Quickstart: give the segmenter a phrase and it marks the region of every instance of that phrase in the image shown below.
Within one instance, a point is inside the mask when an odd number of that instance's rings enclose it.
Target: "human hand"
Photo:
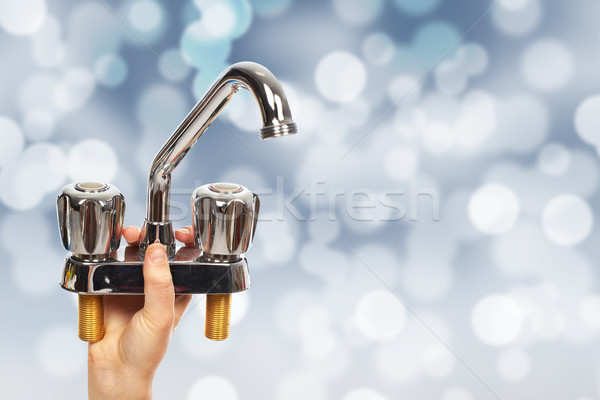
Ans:
[[[144,285],[144,295],[113,295],[104,297],[105,321],[105,333],[102,340],[88,345],[88,399],[151,399],[153,377],[166,352],[171,336],[190,302],[193,295],[175,295],[174,289],[166,252],[161,244],[155,243],[147,248],[143,267]],[[129,245],[139,245],[141,231],[135,227],[129,227],[123,230],[123,235]],[[175,237],[188,246],[194,243],[191,227],[186,227],[175,232]]]

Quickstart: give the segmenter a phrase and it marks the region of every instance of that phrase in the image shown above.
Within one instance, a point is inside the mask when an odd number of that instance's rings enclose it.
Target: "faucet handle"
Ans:
[[[111,251],[118,249],[122,234],[125,206],[124,195],[115,187],[101,182],[82,182],[67,185],[63,187],[57,198],[57,206],[58,220],[63,246],[78,256],[90,256],[107,257]]]
[[[233,258],[246,252],[249,248],[253,239],[260,206],[260,202],[257,195],[241,185],[229,183],[214,183],[198,187],[192,194],[193,222],[193,228],[196,244],[201,247],[206,256],[218,258]]]

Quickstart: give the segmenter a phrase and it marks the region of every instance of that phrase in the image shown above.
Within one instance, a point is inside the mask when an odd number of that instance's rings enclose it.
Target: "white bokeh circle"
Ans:
[[[573,73],[574,63],[571,53],[566,46],[557,40],[549,39],[545,39],[532,43],[525,51],[521,63],[522,72],[525,79],[531,86],[537,89],[545,91],[552,91],[557,90],[563,87],[567,84]]]
[[[475,191],[469,200],[468,207],[468,215],[473,225],[481,232],[492,235],[496,235],[504,233],[511,229],[518,219],[520,211],[520,207],[519,200],[513,191],[505,185],[490,183],[482,186]]]
[[[16,1],[7,0],[0,2],[0,26],[10,34],[18,36],[27,35],[34,33],[42,26],[47,15],[47,8],[45,0],[20,0]]]
[[[406,320],[406,307],[393,294],[388,291],[382,291],[380,290],[369,293],[361,298],[356,308],[355,319],[358,329],[368,338],[374,340],[390,340],[399,334],[405,326]]]
[[[492,294],[485,297],[476,303],[471,316],[471,321],[473,329],[477,337],[486,344],[493,346],[500,346],[507,345],[514,342],[522,332],[524,321],[524,314],[518,302],[511,297],[503,295]]]
[[[572,194],[561,194],[551,199],[544,208],[542,214],[542,221],[544,232],[548,238],[558,245],[567,246],[572,246],[581,242],[587,238],[591,232],[594,224],[594,218],[592,210],[588,203],[582,197]]]
[[[362,61],[357,57],[349,52],[341,51],[337,51],[329,54],[319,61],[315,73],[315,80],[318,91],[325,99],[338,103],[343,103],[351,101],[359,97],[365,87],[367,79],[367,71]]]

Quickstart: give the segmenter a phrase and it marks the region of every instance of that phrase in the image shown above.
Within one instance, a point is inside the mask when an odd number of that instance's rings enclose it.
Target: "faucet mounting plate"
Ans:
[[[105,261],[90,261],[82,260],[72,253],[68,254],[60,283],[61,287],[71,292],[93,294],[143,294],[143,287],[144,283],[142,269],[143,263],[137,246],[128,246],[114,253]],[[250,279],[246,260],[243,256],[235,260],[226,260],[222,261],[208,260],[203,256],[201,250],[191,247],[179,247],[174,259],[169,261],[176,294],[229,293],[244,291],[250,287]]]

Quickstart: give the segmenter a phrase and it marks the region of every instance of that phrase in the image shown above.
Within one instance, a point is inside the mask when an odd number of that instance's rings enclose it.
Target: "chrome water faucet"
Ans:
[[[250,246],[254,235],[260,204],[257,196],[241,185],[229,183],[215,183],[198,187],[192,195],[194,246],[176,248],[172,225],[169,217],[171,174],[232,97],[240,89],[249,90],[257,100],[263,118],[263,127],[260,131],[262,140],[297,133],[284,90],[271,72],[259,64],[244,62],[235,64],[222,73],[205,95],[194,107],[156,156],[149,174],[146,218],[139,247],[130,246],[117,252],[121,238],[125,205],[123,195],[112,185],[96,182],[82,182],[65,186],[59,194],[57,202],[58,219],[63,245],[70,252],[67,256],[61,282],[62,288],[79,294],[79,338],[93,343],[103,338],[103,296],[114,294],[143,294],[143,279],[142,268],[145,251],[149,244],[160,241],[167,251],[176,294],[207,293],[207,308],[205,334],[209,339],[222,340],[228,338],[231,300],[231,293],[246,290],[251,284],[244,254]]]
[[[269,70],[259,64],[247,62],[242,62],[233,65],[222,74],[182,122],[154,159],[149,175],[147,201],[147,216],[142,231],[144,238],[140,245],[140,253],[143,254],[148,245],[158,240],[166,246],[169,256],[174,256],[175,246],[172,224],[169,218],[171,177],[173,171],[233,96],[240,89],[249,90],[257,100],[262,115],[263,127],[260,131],[261,140],[297,133],[297,129],[292,117],[286,96],[281,85]]]

